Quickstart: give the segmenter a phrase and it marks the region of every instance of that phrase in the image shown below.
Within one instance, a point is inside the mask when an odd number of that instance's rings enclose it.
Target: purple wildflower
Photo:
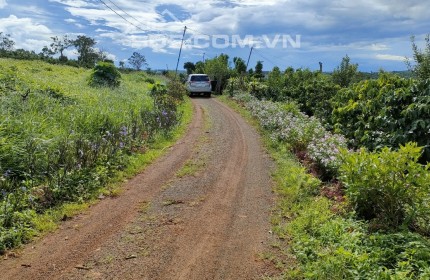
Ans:
[[[126,136],[127,134],[127,127],[126,126],[122,126],[119,133],[123,136]]]

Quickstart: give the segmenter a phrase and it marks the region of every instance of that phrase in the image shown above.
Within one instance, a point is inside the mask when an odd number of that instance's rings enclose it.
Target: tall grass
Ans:
[[[143,81],[149,77],[142,73],[134,73],[123,75],[121,86],[115,89],[102,87],[96,88],[86,85],[90,71],[62,66],[55,66],[39,62],[19,61],[0,59],[0,251],[13,247],[29,238],[33,232],[33,219],[36,214],[65,202],[84,201],[94,196],[99,188],[106,185],[117,172],[126,168],[133,154],[145,151],[150,143],[155,141],[160,134],[168,136],[171,130],[180,122],[181,112],[178,108],[181,102],[181,92],[174,98],[168,97],[168,90],[151,90],[152,86]]]

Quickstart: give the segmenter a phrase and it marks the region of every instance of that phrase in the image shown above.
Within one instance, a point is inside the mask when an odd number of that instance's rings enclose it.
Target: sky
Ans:
[[[0,32],[10,34],[15,43],[15,47],[34,51],[38,53],[52,42],[51,37],[67,35],[73,38],[81,34],[96,39],[98,49],[105,52],[118,65],[120,61],[126,61],[135,51],[146,57],[150,69],[176,69],[182,36],[187,26],[178,69],[183,71],[183,64],[188,61],[195,62],[212,58],[222,53],[227,54],[230,58],[239,57],[247,61],[249,56],[249,68],[254,67],[258,60],[263,61],[264,70],[270,70],[276,65],[282,70],[288,67],[317,70],[321,61],[324,71],[333,71],[345,56],[349,56],[352,63],[358,63],[360,71],[376,72],[382,69],[389,71],[407,70],[406,58],[412,59],[411,36],[415,36],[415,41],[420,48],[424,48],[424,38],[430,31],[429,9],[430,1],[414,0],[335,0],[331,1],[315,0],[226,0],[160,0],[156,1],[140,0],[0,0]],[[63,53],[70,58],[77,58],[76,50],[69,48]]]

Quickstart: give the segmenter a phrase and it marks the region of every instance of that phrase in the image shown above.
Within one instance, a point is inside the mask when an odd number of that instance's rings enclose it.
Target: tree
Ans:
[[[9,34],[3,34],[3,32],[0,32],[0,50],[5,51],[12,51],[14,47],[15,43],[10,37],[12,36]]]
[[[96,41],[92,38],[82,35],[78,35],[77,39],[73,40],[73,44],[76,48],[79,55],[78,57],[78,61],[79,65],[85,67],[92,68],[98,59],[100,57],[94,48]]]
[[[64,35],[62,39],[60,39],[56,36],[50,38],[54,41],[50,44],[51,49],[50,49],[52,54],[55,54],[60,53],[60,57],[59,58],[60,61],[64,61],[68,59],[63,55],[64,50],[65,50],[74,44],[74,41],[70,39],[69,39],[68,35]]]
[[[42,49],[41,53],[40,54],[42,58],[48,58],[52,56],[54,54],[51,49],[46,46],[45,45]]]
[[[197,70],[196,69],[196,65],[194,63],[190,62],[185,62],[183,68],[187,70],[187,74],[189,75],[193,73],[193,71]]]
[[[409,60],[406,62],[409,70],[413,72],[416,77],[421,80],[425,80],[430,78],[430,34],[427,34],[425,38],[425,47],[424,51],[420,50],[415,43],[415,38],[413,35],[411,38],[413,54],[413,58],[416,64],[412,66]]]
[[[264,77],[263,70],[262,72],[263,66],[262,61],[257,61],[255,68],[254,77],[259,78],[257,79],[262,79]]]
[[[124,61],[120,61],[119,64],[119,65],[121,69],[125,69],[125,62]]]
[[[276,99],[280,93],[283,87],[283,76],[279,68],[280,67],[275,66],[269,74],[268,73],[267,83],[270,93],[270,98],[274,100],[276,100]]]
[[[195,65],[195,73],[205,73],[205,63],[201,61],[198,61]]]
[[[215,89],[217,93],[221,93],[229,76],[230,68],[229,70],[228,62],[229,56],[225,54],[221,54],[221,55],[216,57],[212,59],[206,60],[205,65],[205,73],[209,75],[212,79],[217,81],[216,88],[217,89]]]
[[[357,81],[358,75],[358,64],[352,64],[350,63],[350,59],[348,55],[346,55],[342,60],[341,64],[333,71],[332,77],[334,82],[342,87],[347,87],[352,83]]]
[[[246,73],[246,65],[245,61],[241,58],[239,57],[234,57],[233,59],[234,67],[234,71],[239,75]]]
[[[133,52],[132,56],[128,59],[129,64],[133,66],[136,70],[140,70],[142,66],[147,65],[145,56],[137,52]]]

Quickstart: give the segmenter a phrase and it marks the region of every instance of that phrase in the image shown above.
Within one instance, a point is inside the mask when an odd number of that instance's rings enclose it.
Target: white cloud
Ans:
[[[0,9],[1,9],[7,6],[7,1],[5,0],[0,0]]]
[[[67,49],[65,50],[64,50],[63,54],[70,59],[76,59],[78,58],[78,54],[76,50],[74,49]]]
[[[372,44],[371,44],[368,48],[373,51],[380,51],[387,50],[390,48],[387,45],[379,43],[374,43]]]
[[[222,34],[231,35],[235,34],[261,36],[265,34],[273,36],[275,34],[302,35],[303,41],[317,35],[325,35],[326,42],[317,42],[326,45],[336,45],[357,47],[357,42],[369,42],[368,46],[359,46],[372,51],[380,51],[387,50],[386,45],[374,42],[383,34],[402,30],[410,35],[416,23],[410,19],[422,18],[422,14],[430,9],[430,2],[426,1],[411,0],[407,3],[400,0],[394,0],[395,4],[388,0],[358,0],[354,1],[340,0],[328,2],[320,0],[308,0],[304,2],[299,2],[288,0],[271,0],[267,1],[253,0],[232,0],[228,1],[208,0],[202,0],[197,3],[193,0],[172,0],[144,1],[144,5],[136,4],[136,1],[126,0],[115,0],[116,7],[109,1],[104,2],[130,22],[124,20],[100,2],[86,0],[48,0],[52,2],[61,3],[74,19],[80,21],[73,24],[82,29],[87,22],[98,30],[104,30],[109,27],[117,31],[102,32],[101,36],[106,36],[106,33],[118,33],[119,38],[125,34],[145,37],[143,30],[170,36],[176,34],[181,35],[184,25],[190,27],[186,34]],[[169,12],[176,16],[175,6],[189,16],[182,21],[166,21],[161,13],[162,5],[173,6]],[[118,40],[117,43],[125,46],[136,45],[136,40]],[[160,51],[160,44],[155,44],[154,50]],[[170,44],[174,49],[177,43],[174,39]],[[142,38],[137,45],[142,45]]]
[[[379,60],[397,61],[403,61],[403,63],[406,59],[406,57],[397,55],[383,54],[377,54],[376,53],[375,58]]]
[[[38,1],[28,0],[14,1],[0,0],[0,8],[8,5],[7,9],[0,10],[0,14],[6,18],[0,19],[0,31],[11,34],[18,48],[28,46],[34,50],[39,51],[43,45],[49,45],[51,36],[81,32],[96,39],[103,46],[120,57],[122,53],[128,52],[130,48],[150,50],[155,53],[177,53],[184,26],[190,27],[186,33],[185,51],[184,56],[196,51],[216,55],[223,51],[207,47],[204,40],[191,44],[189,38],[201,34],[236,36],[243,38],[251,34],[253,39],[243,44],[258,47],[265,38],[269,38],[271,42],[278,34],[292,36],[301,35],[301,49],[288,48],[288,53],[280,46],[275,49],[267,49],[267,56],[276,62],[279,55],[293,55],[287,59],[287,64],[297,57],[296,61],[312,61],[310,54],[331,59],[335,58],[337,64],[345,54],[380,65],[388,61],[405,61],[402,56],[385,53],[392,53],[410,55],[411,51],[409,37],[414,34],[419,38],[428,32],[430,25],[427,14],[430,9],[430,1],[414,0],[334,0],[330,1],[316,0],[297,1],[289,0],[199,0],[143,0],[139,1],[121,0],[103,1],[133,24],[126,21],[97,0],[58,0]],[[234,47],[224,51],[240,55],[239,47]],[[174,17],[161,14],[167,8]],[[265,47],[258,49],[264,51]]]
[[[89,3],[89,1],[81,0],[49,0],[49,2],[54,2],[69,6],[74,7],[80,8],[83,7],[97,7],[97,5],[92,3]]]
[[[28,18],[19,18],[11,14],[8,18],[0,18],[0,29],[6,34],[10,34],[12,39],[15,43],[15,48],[22,48],[28,50],[34,50],[37,52],[41,50],[45,45],[49,45],[50,41],[51,41],[50,37],[53,36],[53,33],[47,26],[36,23],[32,19]]]

